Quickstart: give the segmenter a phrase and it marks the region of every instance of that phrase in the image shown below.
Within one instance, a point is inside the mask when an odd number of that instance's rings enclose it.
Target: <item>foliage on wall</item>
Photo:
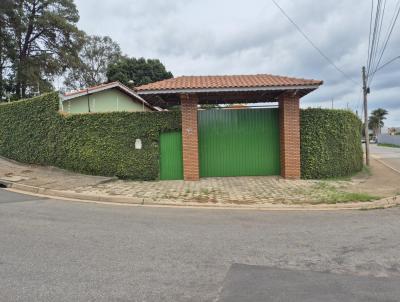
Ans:
[[[130,179],[148,180],[159,179],[159,138],[161,132],[173,131],[181,128],[180,111],[160,112],[121,112],[71,115],[62,115],[58,113],[58,94],[50,93],[36,98],[0,105],[0,155],[25,163],[52,165],[78,172],[96,175],[113,176]],[[317,179],[350,175],[362,169],[361,126],[361,122],[352,112],[341,110],[307,109],[301,111],[301,169],[302,177],[308,179],[313,178]],[[135,149],[135,141],[141,139],[142,149]]]
[[[159,178],[159,137],[161,132],[180,129],[180,112],[123,112],[84,114],[62,116],[58,112],[58,96],[55,92],[43,96],[7,104],[0,105],[0,154],[8,158],[26,163],[51,165],[83,173],[133,179],[151,180]],[[135,139],[140,139],[142,143],[142,149],[135,149]]]
[[[363,166],[363,153],[361,145],[361,130],[362,124],[358,117],[349,111],[343,110],[311,109],[301,110],[301,170],[302,178],[311,179],[316,179],[338,177],[351,175],[361,170]]]

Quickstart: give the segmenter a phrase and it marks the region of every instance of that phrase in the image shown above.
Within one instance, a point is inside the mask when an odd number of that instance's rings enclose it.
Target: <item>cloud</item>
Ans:
[[[317,91],[305,97],[302,101],[302,107],[314,106],[330,107],[333,99],[336,108],[350,108],[361,113],[361,66],[366,64],[369,31],[370,1],[330,0],[323,1],[307,0],[277,0],[280,4],[302,29],[333,62],[352,79],[347,79],[322,57],[309,44],[269,0],[205,0],[201,1],[187,0],[144,0],[126,1],[75,0],[81,16],[80,27],[90,34],[109,35],[121,45],[122,50],[130,56],[158,58],[176,75],[269,73],[310,78],[323,79],[325,84]],[[388,126],[400,126],[400,59],[376,74],[370,96],[370,110],[380,107],[387,108],[390,114],[387,122]],[[400,54],[399,23],[393,33],[391,42],[388,47],[382,63]],[[389,0],[386,12],[386,21],[393,16],[395,0]],[[382,40],[389,24],[384,22],[382,32]]]

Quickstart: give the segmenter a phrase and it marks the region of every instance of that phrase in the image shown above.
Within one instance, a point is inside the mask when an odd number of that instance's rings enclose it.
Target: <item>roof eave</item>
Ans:
[[[319,84],[305,85],[278,86],[246,87],[216,88],[195,88],[173,89],[167,89],[145,90],[136,90],[136,93],[140,95],[163,94],[173,94],[196,93],[207,93],[230,92],[240,92],[263,91],[273,91],[282,90],[280,91],[289,90],[314,90],[318,88],[323,83],[317,83]]]
[[[116,88],[117,88],[124,92],[128,95],[135,98],[141,102],[147,107],[150,109],[158,111],[155,108],[142,98],[141,98],[139,94],[130,89],[121,83],[117,82],[114,82],[114,83],[100,87],[96,89],[90,90],[86,90],[79,93],[68,95],[62,95],[62,102],[77,98],[82,96],[89,95],[101,92],[105,90]]]

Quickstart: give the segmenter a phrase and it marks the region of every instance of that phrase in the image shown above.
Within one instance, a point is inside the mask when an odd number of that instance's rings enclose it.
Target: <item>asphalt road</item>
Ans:
[[[224,282],[224,287],[217,302],[263,302],[267,301],[276,302],[348,302],[374,302],[378,301],[393,302],[398,302],[400,295],[400,278],[379,278],[367,276],[357,276],[320,272],[293,270],[274,268],[262,266],[252,266],[240,264],[233,264],[230,269]]]
[[[376,158],[382,161],[387,165],[397,170],[398,171],[400,171],[400,148],[385,147],[381,147],[371,143],[370,148],[371,154]]]
[[[50,200],[15,194],[0,190],[0,301],[216,301],[233,264],[247,264],[299,271],[334,273],[356,278],[360,276],[385,277],[395,281],[400,275],[400,208],[384,210],[333,212],[275,212],[134,207]]]

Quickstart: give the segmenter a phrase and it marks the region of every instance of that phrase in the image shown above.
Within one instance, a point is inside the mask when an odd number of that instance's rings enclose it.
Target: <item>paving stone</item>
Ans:
[[[322,190],[316,194],[310,194],[320,181],[300,180],[285,180],[275,176],[264,176],[266,177],[204,178],[197,182],[189,182],[181,180],[144,182],[138,181],[121,181],[121,180],[75,189],[78,191],[84,191],[94,194],[101,194],[124,195],[132,197],[143,197],[155,199],[173,199],[173,201],[178,203],[193,202],[214,203],[217,201],[223,203],[248,204],[253,203],[282,203],[303,202],[308,201],[313,202],[325,197],[327,193]],[[333,181],[331,185],[336,185]]]

